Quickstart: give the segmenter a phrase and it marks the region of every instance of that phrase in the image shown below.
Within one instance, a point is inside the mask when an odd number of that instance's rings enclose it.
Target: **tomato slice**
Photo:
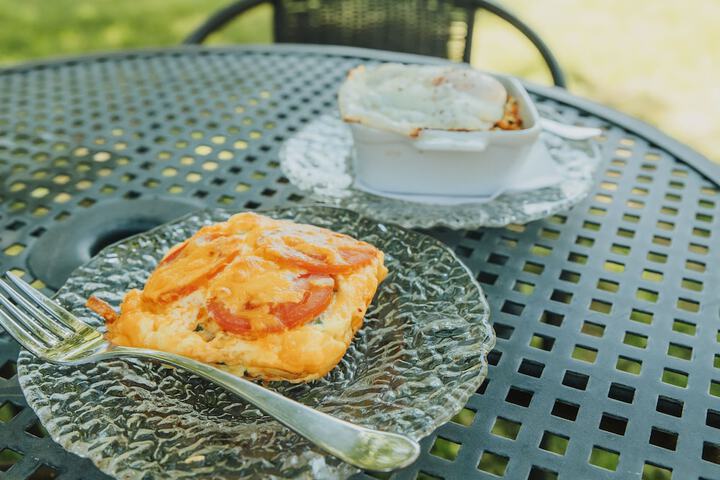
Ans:
[[[274,305],[271,309],[272,313],[279,318],[282,323],[289,329],[303,325],[312,320],[322,313],[328,306],[332,298],[334,286],[334,281],[331,277],[324,275],[311,275],[302,277],[296,281],[296,285],[305,291],[303,298],[299,303],[282,303]]]
[[[214,299],[210,299],[207,304],[208,315],[219,325],[222,330],[231,332],[242,336],[250,333],[252,329],[250,321],[246,318],[234,314],[224,306],[224,304]]]
[[[246,310],[236,313],[231,312],[222,302],[214,298],[208,301],[207,308],[209,316],[219,325],[221,329],[247,338],[259,338],[268,334],[298,327],[310,322],[326,310],[332,299],[334,284],[332,277],[325,275],[303,275],[294,281],[294,287],[303,291],[303,297],[301,301],[255,306],[246,305]]]
[[[299,226],[304,228],[294,228],[280,229],[258,238],[258,247],[262,255],[277,262],[288,266],[299,267],[311,273],[326,274],[342,274],[349,273],[371,262],[378,254],[377,249],[369,244],[355,240],[347,236],[315,227]]]
[[[212,278],[225,268],[235,257],[239,252],[239,246],[236,238],[224,236],[212,239],[201,237],[191,239],[173,251],[163,259],[148,280],[143,291],[144,298],[157,302],[170,302],[194,291],[204,282]]]

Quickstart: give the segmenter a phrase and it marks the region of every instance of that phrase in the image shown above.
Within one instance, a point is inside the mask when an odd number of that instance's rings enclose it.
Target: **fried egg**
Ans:
[[[455,66],[435,66],[390,64],[373,67],[359,66],[349,72],[347,79],[340,88],[338,98],[341,115],[346,122],[360,123],[366,126],[414,136],[422,129],[458,130],[467,131],[492,129],[503,117],[508,96],[504,86],[492,76],[470,68]]]
[[[340,362],[357,330],[362,326],[364,315],[379,285],[387,273],[382,252],[370,244],[318,227],[273,219],[252,213],[242,213],[232,217],[227,221],[202,228],[192,237],[170,249],[149,278],[142,290],[129,290],[122,303],[119,315],[106,304],[93,296],[86,305],[107,320],[107,338],[112,344],[166,351],[214,364],[233,373],[269,380],[307,381],[323,377]]]

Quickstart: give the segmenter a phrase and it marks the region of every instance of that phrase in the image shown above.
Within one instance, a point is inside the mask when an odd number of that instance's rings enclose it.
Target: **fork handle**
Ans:
[[[389,471],[410,465],[419,455],[420,448],[417,442],[403,435],[370,429],[347,422],[306,406],[252,382],[196,360],[166,352],[117,346],[100,355],[108,358],[120,356],[140,357],[154,359],[192,372],[234,393],[263,411],[330,454],[350,464],[363,469],[377,471]]]

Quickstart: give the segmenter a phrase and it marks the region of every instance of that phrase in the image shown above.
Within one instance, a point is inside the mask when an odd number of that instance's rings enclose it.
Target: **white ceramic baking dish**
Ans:
[[[355,179],[359,186],[382,192],[402,194],[454,196],[495,196],[508,186],[511,178],[521,169],[540,133],[539,115],[527,92],[517,79],[500,75],[493,75],[517,101],[524,128],[520,130],[458,131],[422,129],[417,137],[413,137],[356,123],[350,123],[354,140],[354,154],[353,162]]]

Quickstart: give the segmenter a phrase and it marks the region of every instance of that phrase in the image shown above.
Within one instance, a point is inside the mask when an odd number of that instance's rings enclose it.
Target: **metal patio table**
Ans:
[[[453,247],[481,283],[489,299],[498,340],[486,381],[458,417],[424,440],[421,459],[391,478],[509,478],[514,479],[675,478],[720,478],[720,258],[717,251],[720,232],[720,167],[647,125],[557,89],[528,86],[536,101],[560,110],[567,122],[604,128],[602,169],[591,197],[569,212],[522,226],[472,231],[432,230],[428,232]],[[202,206],[257,209],[309,201],[285,179],[278,165],[278,150],[283,141],[314,118],[335,108],[335,91],[348,69],[361,62],[388,60],[434,62],[438,59],[349,48],[286,45],[221,48],[180,48],[116,53],[28,64],[0,71],[0,268],[16,270],[49,293],[59,287],[71,267],[118,239]],[[45,435],[23,397],[15,375],[16,344],[3,334],[0,343],[0,456],[5,478],[106,479],[89,461],[65,452]]]

